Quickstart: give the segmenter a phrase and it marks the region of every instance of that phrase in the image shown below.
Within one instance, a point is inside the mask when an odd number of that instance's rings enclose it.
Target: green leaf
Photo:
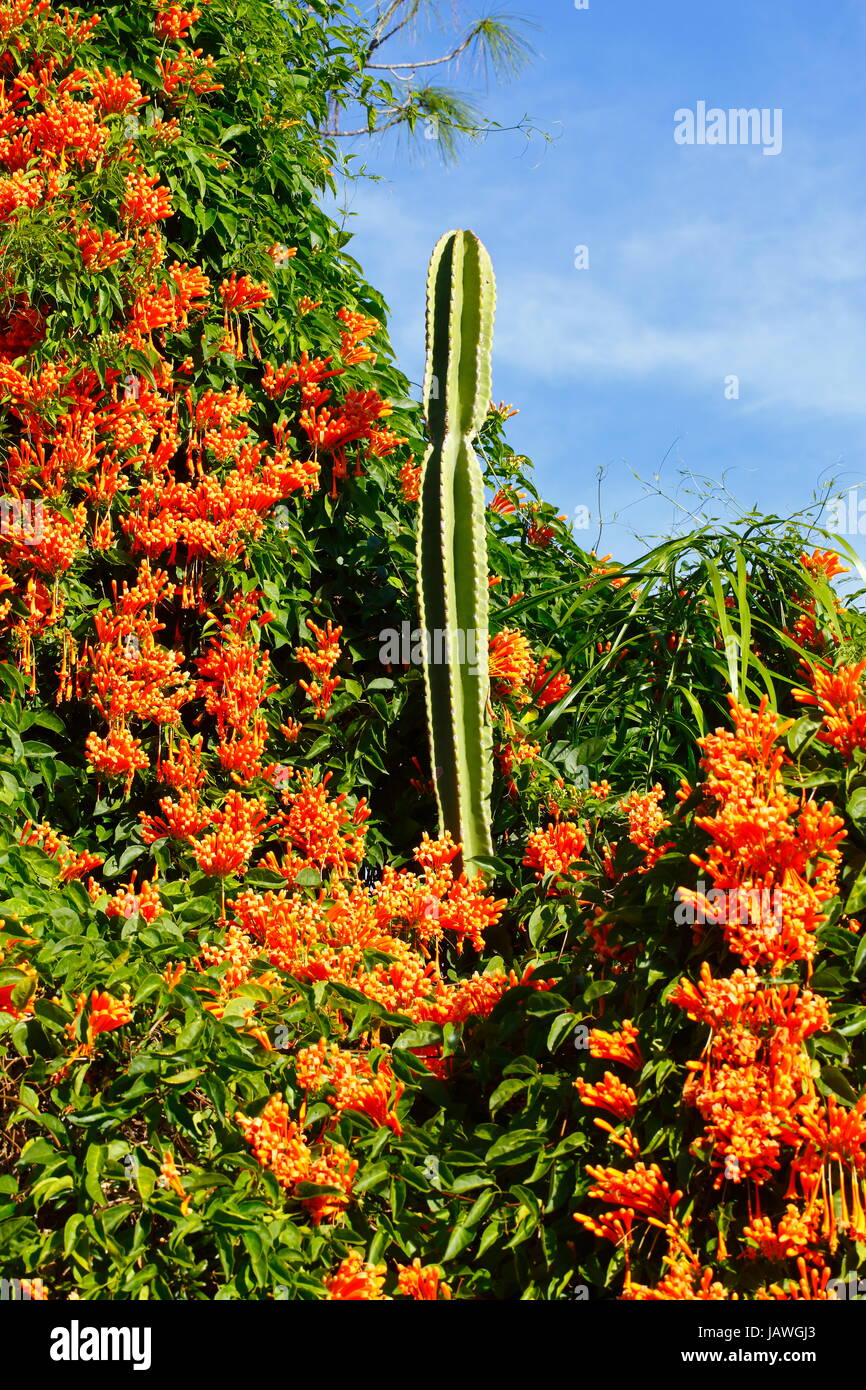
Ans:
[[[525,1162],[536,1156],[543,1147],[544,1137],[536,1131],[528,1130],[512,1130],[503,1135],[492,1144],[485,1154],[485,1161],[493,1166],[509,1166]]]

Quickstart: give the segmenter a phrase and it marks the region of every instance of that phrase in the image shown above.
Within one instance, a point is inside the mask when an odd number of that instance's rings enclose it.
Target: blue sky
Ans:
[[[442,167],[427,140],[413,156],[389,137],[348,143],[379,178],[351,184],[344,204],[354,254],[391,306],[391,332],[402,367],[417,382],[423,369],[423,279],[432,244],[449,227],[471,227],[492,253],[498,288],[493,394],[521,409],[508,428],[513,448],[533,459],[538,490],[567,514],[586,505],[594,518],[583,544],[596,543],[596,472],[603,467],[601,549],[629,559],[654,537],[711,515],[689,475],[724,481],[739,506],[785,515],[807,505],[827,477],[848,489],[866,481],[866,69],[866,9],[860,0],[782,0],[756,5],[753,0],[593,0],[581,11],[569,0],[515,0],[508,8],[532,21],[536,63],[514,83],[489,91],[485,109],[506,126],[527,114],[554,137],[552,143],[503,132],[465,151],[457,167]],[[782,111],[782,149],[766,156],[759,145],[681,145],[674,142],[675,112],[703,101],[710,108],[756,107]],[[410,56],[441,52],[441,38],[425,31]],[[467,92],[479,88],[469,69],[453,82]],[[688,508],[652,496],[636,474]],[[589,269],[574,268],[577,246],[588,247]],[[726,399],[726,378],[738,377],[739,399]],[[863,554],[864,537],[848,536]]]

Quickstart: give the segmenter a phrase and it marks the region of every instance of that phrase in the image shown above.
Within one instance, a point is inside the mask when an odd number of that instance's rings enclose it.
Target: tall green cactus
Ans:
[[[425,680],[433,772],[442,833],[448,830],[461,845],[464,860],[491,855],[490,798],[492,779],[492,734],[489,717],[488,631],[488,577],[483,480],[472,442],[486,417],[491,391],[491,356],[496,287],[490,256],[473,232],[460,230],[444,234],[433,251],[427,281],[427,352],[423,399],[431,442],[422,465],[417,558],[420,619],[426,638]],[[446,660],[437,659],[442,634],[449,634]]]

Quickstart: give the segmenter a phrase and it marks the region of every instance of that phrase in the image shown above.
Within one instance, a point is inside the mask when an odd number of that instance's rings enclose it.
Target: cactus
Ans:
[[[464,861],[491,855],[490,798],[492,779],[492,734],[489,715],[488,639],[488,579],[483,480],[472,443],[487,413],[491,388],[491,355],[496,286],[489,254],[473,232],[460,230],[444,234],[432,253],[427,284],[427,352],[423,399],[430,443],[422,464],[417,558],[420,620],[426,638],[424,671],[434,784],[439,809],[440,833],[447,831],[461,844]],[[447,641],[446,660],[438,660],[437,639]]]

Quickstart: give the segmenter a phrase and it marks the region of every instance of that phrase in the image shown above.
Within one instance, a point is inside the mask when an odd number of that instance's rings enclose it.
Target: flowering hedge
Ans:
[[[862,964],[866,717],[862,620],[830,587],[839,563],[779,523],[669,543],[628,569],[584,551],[504,438],[510,407],[492,404],[478,444],[489,489],[495,855],[482,878],[455,871],[458,846],[436,834],[415,623],[414,534],[423,425],[411,386],[392,363],[382,305],[317,202],[331,182],[327,103],[347,99],[365,34],[336,4],[135,2],[73,15],[42,0],[0,2],[3,464],[0,566],[0,785],[0,1024],[4,1032],[0,1260],[3,1276],[41,1281],[50,1298],[816,1298],[863,1253]]]

